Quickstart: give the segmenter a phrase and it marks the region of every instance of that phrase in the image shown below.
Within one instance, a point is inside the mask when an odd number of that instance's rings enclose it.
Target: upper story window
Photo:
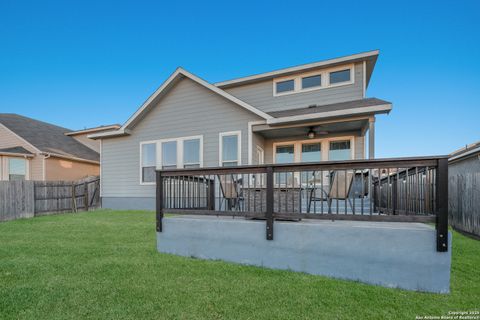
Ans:
[[[24,180],[26,179],[27,169],[27,160],[22,158],[9,158],[8,161],[8,172],[9,180],[12,181],[20,180]]]
[[[152,143],[145,143],[141,145],[141,183],[148,183],[155,182],[156,157],[156,143],[154,142]]]
[[[302,89],[306,89],[311,88],[321,87],[322,83],[322,79],[321,75],[314,75],[316,76],[312,76],[304,77],[302,79]]]
[[[329,78],[329,82],[330,84],[334,84],[346,82],[350,82],[351,74],[351,69],[344,69],[346,70],[342,70],[331,72],[330,71]]]
[[[295,90],[295,80],[292,79],[292,80],[281,81],[276,83],[276,91],[277,95],[279,93],[290,92]]]
[[[220,133],[220,166],[235,166],[240,165],[241,161],[241,131],[236,131],[234,132],[228,132]]]
[[[294,76],[279,78],[273,80],[273,96],[280,96],[316,90],[345,85],[349,85],[354,83],[354,64],[321,70],[313,72],[305,73]]]

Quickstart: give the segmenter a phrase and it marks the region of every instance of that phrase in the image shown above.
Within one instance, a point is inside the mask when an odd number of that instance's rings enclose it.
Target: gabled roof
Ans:
[[[117,130],[105,132],[89,135],[90,138],[97,138],[121,136],[129,134],[129,132],[155,104],[160,99],[169,92],[180,79],[187,78],[194,81],[204,87],[217,94],[264,119],[269,119],[273,117],[230,94],[189,72],[182,68],[177,68],[175,72],[171,74],[169,78],[163,83],[121,127]]]
[[[25,141],[40,152],[64,157],[97,162],[99,161],[99,154],[76,140],[72,137],[64,135],[67,132],[71,132],[71,130],[16,114],[10,114],[0,113],[0,124]]]
[[[290,75],[295,73],[311,71],[322,68],[333,67],[342,64],[366,61],[366,85],[368,86],[375,64],[379,54],[379,50],[375,50],[366,52],[330,59],[301,65],[253,75],[220,82],[213,84],[216,86],[223,89],[246,84],[257,82]]]
[[[33,157],[33,155],[31,152],[20,146],[18,146],[14,147],[4,148],[0,149],[0,155],[12,155],[29,157]]]

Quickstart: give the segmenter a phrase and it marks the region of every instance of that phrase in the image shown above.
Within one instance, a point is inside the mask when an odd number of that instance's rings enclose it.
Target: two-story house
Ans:
[[[305,162],[375,158],[375,115],[391,112],[392,103],[375,98],[367,98],[366,92],[380,51],[367,52],[278,70],[212,84],[181,68],[176,70],[119,129],[90,135],[89,138],[101,139],[101,194],[104,207],[127,209],[155,209],[155,168],[182,168],[243,165],[248,164]]]

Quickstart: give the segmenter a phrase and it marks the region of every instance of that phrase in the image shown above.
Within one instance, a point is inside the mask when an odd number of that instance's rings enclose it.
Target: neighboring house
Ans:
[[[306,162],[319,161],[374,158],[375,133],[374,128],[376,115],[390,112],[392,106],[390,102],[374,98],[367,98],[366,93],[379,52],[377,50],[348,56],[264,73],[212,84],[181,68],[177,69],[118,130],[90,135],[92,139],[101,139],[101,193],[104,207],[115,208],[134,208],[155,209],[155,168],[181,168],[222,166],[267,163]]]
[[[86,138],[85,134],[118,128],[118,126],[109,126],[74,132],[68,129],[15,114],[0,114],[0,180],[74,180],[93,175],[100,175],[99,161],[98,142]]]
[[[449,174],[461,174],[473,172],[480,172],[480,141],[470,144],[451,153],[449,159]]]
[[[480,144],[480,140],[455,151],[450,154],[449,163],[449,212],[451,225],[457,229],[473,234],[480,237]]]

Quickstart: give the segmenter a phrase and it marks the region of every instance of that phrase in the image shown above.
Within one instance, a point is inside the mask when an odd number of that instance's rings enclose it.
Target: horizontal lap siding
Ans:
[[[299,108],[304,108],[312,104],[322,105],[355,100],[363,98],[363,64],[358,62],[355,66],[355,78],[354,84],[330,88],[321,89],[303,93],[298,93],[275,97],[273,95],[273,80],[269,80],[252,84],[229,88],[225,90],[229,93],[250,104],[265,112],[269,112]]]
[[[260,120],[259,117],[201,86],[189,79],[185,78],[178,83],[145,117],[132,131],[130,136],[108,139],[104,139],[102,143],[102,197],[153,197],[155,193],[155,186],[149,185],[140,185],[139,153],[140,142],[146,141],[199,135],[203,135],[203,146],[204,166],[218,166],[219,133],[227,131],[242,131],[242,164],[248,164],[248,122]]]

